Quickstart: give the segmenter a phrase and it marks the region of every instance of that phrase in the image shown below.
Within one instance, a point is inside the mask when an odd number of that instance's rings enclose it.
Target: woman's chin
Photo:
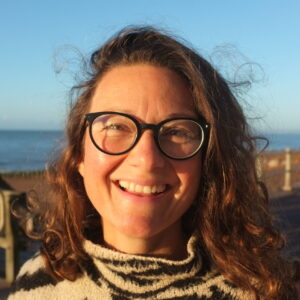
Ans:
[[[162,229],[157,226],[155,221],[147,219],[148,218],[134,217],[129,217],[128,219],[124,218],[115,224],[114,228],[116,236],[117,235],[118,235],[134,239],[144,239],[146,240],[150,238],[155,235],[162,230]]]

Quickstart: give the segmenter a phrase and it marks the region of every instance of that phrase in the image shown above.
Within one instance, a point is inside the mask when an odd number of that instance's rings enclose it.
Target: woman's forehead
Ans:
[[[164,110],[171,114],[190,114],[195,115],[195,110],[193,98],[190,90],[185,80],[175,72],[166,68],[142,64],[114,67],[102,77],[97,86],[93,97],[91,111],[115,110],[129,111],[136,110],[146,111],[149,110]]]

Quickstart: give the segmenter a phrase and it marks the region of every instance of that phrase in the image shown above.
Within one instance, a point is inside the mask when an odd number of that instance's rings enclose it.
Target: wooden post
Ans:
[[[285,191],[292,191],[291,178],[291,150],[290,148],[286,148],[285,153],[285,171],[284,180],[284,184],[282,188]]]
[[[257,176],[260,181],[262,177],[262,173],[263,157],[261,155],[257,155],[256,158],[255,163]]]
[[[5,272],[6,282],[11,283],[13,282],[15,275],[15,259],[14,238],[11,224],[10,201],[12,195],[16,194],[15,192],[7,190],[0,190],[1,194],[0,202],[1,210],[0,208],[1,213],[0,218],[1,218],[2,232],[5,236],[0,237],[0,247],[3,247],[5,250]]]

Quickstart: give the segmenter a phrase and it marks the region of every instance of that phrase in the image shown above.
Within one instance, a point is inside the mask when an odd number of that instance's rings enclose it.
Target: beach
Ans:
[[[45,172],[41,171],[32,171],[30,172],[16,172],[8,173],[0,175],[0,186],[1,188],[6,185],[6,189],[13,190],[20,192],[28,193],[32,191],[36,192],[41,200],[44,200],[49,191],[49,186],[46,180],[45,176]]]

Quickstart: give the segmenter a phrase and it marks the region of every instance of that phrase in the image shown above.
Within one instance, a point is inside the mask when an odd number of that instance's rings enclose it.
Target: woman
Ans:
[[[78,86],[80,93],[70,112],[67,127],[68,143],[62,154],[48,171],[53,188],[53,201],[41,216],[41,209],[33,205],[34,224],[38,224],[39,231],[30,234],[42,240],[41,253],[23,265],[9,300],[22,299],[296,299],[297,295],[289,266],[279,255],[284,241],[273,225],[267,205],[268,196],[258,181],[255,168],[255,146],[242,110],[227,83],[210,64],[194,51],[168,35],[152,28],[137,27],[123,30],[92,54],[90,79]]]

